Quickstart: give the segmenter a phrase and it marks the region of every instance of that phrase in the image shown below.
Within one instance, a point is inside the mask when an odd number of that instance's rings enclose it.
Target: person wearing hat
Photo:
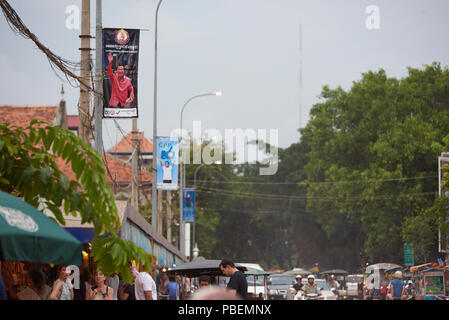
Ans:
[[[304,294],[316,294],[320,295],[321,294],[318,290],[318,288],[316,284],[314,283],[315,277],[314,275],[310,275],[307,277],[308,281],[303,287]]]
[[[301,281],[302,281],[302,277],[301,275],[297,275],[296,278],[297,283],[293,285],[293,287],[296,291],[297,292],[301,290],[302,290],[303,285]]]

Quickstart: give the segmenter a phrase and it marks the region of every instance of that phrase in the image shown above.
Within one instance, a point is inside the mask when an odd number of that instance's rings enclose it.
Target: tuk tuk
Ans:
[[[365,280],[365,284],[367,288],[365,292],[367,296],[366,299],[382,300],[386,300],[387,293],[388,289],[387,290],[391,278],[389,278],[387,270],[389,271],[402,269],[402,267],[396,264],[392,263],[378,263],[366,267],[365,273],[367,277]],[[377,283],[373,278],[368,277],[372,273],[373,273],[379,276],[378,287],[373,287]],[[366,283],[369,278],[372,283]]]
[[[183,264],[171,269],[167,274],[173,274],[179,278],[181,283],[181,299],[184,300],[191,298],[198,288],[195,284],[200,276],[205,275],[209,276],[212,280],[212,285],[222,286],[226,286],[227,279],[222,273],[219,267],[221,260],[208,260],[203,258],[199,258],[189,263]],[[237,263],[235,265],[237,269],[243,272],[247,271],[247,268]]]
[[[246,267],[248,269],[243,273],[246,275],[247,283],[248,283],[247,300],[268,300],[268,277],[270,274],[262,269],[258,264],[244,263],[238,263],[242,266]]]

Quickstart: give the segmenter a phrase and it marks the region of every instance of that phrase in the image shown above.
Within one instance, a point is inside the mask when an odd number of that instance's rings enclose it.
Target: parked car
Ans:
[[[346,277],[346,295],[351,299],[360,297],[359,296],[358,286],[360,279],[364,278],[365,277],[361,274],[351,274]]]
[[[273,274],[268,277],[268,300],[286,300],[289,289],[296,283],[295,276],[294,274]]]

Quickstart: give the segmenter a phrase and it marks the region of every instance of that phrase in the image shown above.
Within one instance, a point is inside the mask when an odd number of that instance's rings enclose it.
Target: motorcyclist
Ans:
[[[305,295],[310,294],[316,294],[321,295],[321,294],[318,289],[318,286],[314,283],[315,277],[314,275],[310,275],[307,277],[308,281],[303,287],[303,290]]]
[[[302,281],[302,277],[301,275],[297,275],[296,278],[297,283],[293,285],[293,287],[296,291],[296,293],[300,291],[301,289],[302,291],[303,286]]]

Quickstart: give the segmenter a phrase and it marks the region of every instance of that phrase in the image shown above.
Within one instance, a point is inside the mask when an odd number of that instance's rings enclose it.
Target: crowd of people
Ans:
[[[80,271],[79,277],[71,277],[73,271],[67,266],[62,265],[55,267],[57,273],[49,272],[41,267],[34,267],[27,271],[24,285],[19,287],[5,285],[2,278],[0,276],[0,298],[3,300],[157,300],[157,292],[155,282],[149,273],[140,266],[138,272],[130,263],[130,269],[133,279],[133,283],[129,284],[124,281],[120,275],[116,274],[110,275],[106,275],[100,270],[96,270],[91,274],[88,268],[82,267]]]
[[[92,275],[87,268],[81,268],[78,281],[75,282],[71,276],[73,271],[67,266],[56,266],[56,273],[51,277],[40,268],[31,268],[26,275],[26,284],[19,291],[5,285],[0,276],[0,299],[9,300],[156,300],[160,299],[169,300],[194,299],[208,300],[225,299],[245,299],[247,292],[247,284],[245,275],[237,269],[231,260],[223,260],[218,267],[224,275],[230,277],[227,287],[223,288],[213,284],[213,277],[203,275],[198,278],[198,288],[193,296],[187,296],[182,289],[181,277],[165,272],[157,272],[154,263],[152,273],[156,280],[152,276],[141,264],[136,267],[129,263],[129,267],[133,280],[133,284],[127,284],[119,274],[106,275],[100,270],[95,270]]]
[[[396,271],[393,276],[393,278],[385,288],[386,300],[403,300],[415,295],[415,289],[411,280],[407,281],[402,280],[403,276],[401,271]],[[305,294],[316,294],[320,295],[320,290],[314,281],[316,276],[312,275],[308,275],[306,284],[302,284],[303,275],[296,275],[296,283],[292,286],[296,293],[302,292]],[[374,279],[365,285],[363,278],[359,278],[358,288],[359,294],[359,299],[373,299],[376,295],[376,291],[374,287]],[[341,289],[344,289],[344,285],[341,285],[336,279],[335,275],[330,275],[328,278],[327,283],[330,289],[334,291],[334,293]],[[381,294],[379,288],[378,290],[377,297]]]

